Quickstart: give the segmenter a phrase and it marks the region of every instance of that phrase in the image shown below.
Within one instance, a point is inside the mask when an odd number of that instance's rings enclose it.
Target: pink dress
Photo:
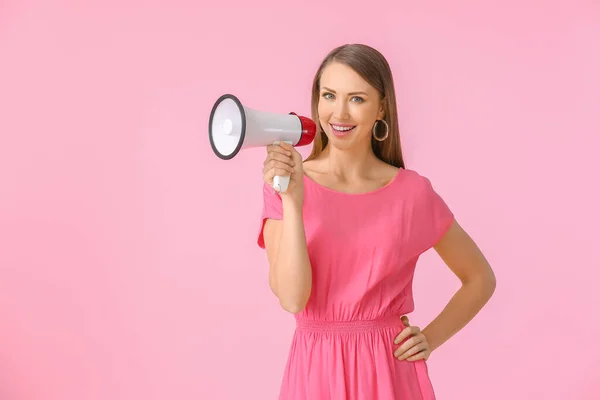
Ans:
[[[435,397],[425,361],[399,361],[392,353],[398,346],[392,342],[404,327],[399,317],[414,311],[412,283],[416,263],[420,255],[434,245],[450,227],[454,219],[453,213],[433,188],[429,180],[412,170],[401,169],[389,184],[377,190],[359,194],[349,194],[329,189],[304,176],[305,197],[303,209],[306,236],[313,274],[311,297],[305,309],[295,315],[296,326],[279,395],[279,400],[390,400],[394,399],[431,400]],[[281,197],[265,183],[261,228],[258,235],[258,245],[264,249],[263,228],[267,218],[282,219]]]

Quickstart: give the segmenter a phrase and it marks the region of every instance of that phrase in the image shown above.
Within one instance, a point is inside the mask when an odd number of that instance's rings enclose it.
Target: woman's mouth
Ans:
[[[347,135],[350,132],[356,127],[356,125],[340,124],[331,124],[330,122],[330,126],[334,135],[339,137]]]

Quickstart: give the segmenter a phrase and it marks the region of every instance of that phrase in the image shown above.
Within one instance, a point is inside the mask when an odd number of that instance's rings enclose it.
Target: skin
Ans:
[[[303,310],[310,296],[312,281],[312,271],[307,249],[302,214],[302,207],[304,195],[303,179],[304,175],[322,185],[341,192],[356,193],[372,191],[389,183],[397,173],[398,169],[378,159],[372,151],[371,142],[372,128],[376,120],[384,117],[380,94],[351,68],[339,63],[332,63],[324,69],[321,79],[320,101],[318,105],[319,121],[329,140],[328,146],[317,159],[302,163],[302,156],[291,146],[286,144],[268,146],[263,171],[265,181],[271,185],[275,175],[290,175],[290,184],[286,193],[281,194],[284,218],[280,220],[267,220],[264,229],[265,245],[270,266],[269,277],[270,287],[284,309],[294,314]],[[495,290],[496,283],[495,276],[488,262],[476,244],[455,220],[450,229],[434,248],[443,261],[462,283],[461,287],[438,316],[422,330],[417,326],[411,326],[406,316],[400,317],[406,327],[394,338],[393,355],[400,360],[414,361],[429,358],[432,352],[449,339],[473,319],[490,298]],[[353,130],[341,137],[336,135],[332,125],[341,124],[354,126]]]

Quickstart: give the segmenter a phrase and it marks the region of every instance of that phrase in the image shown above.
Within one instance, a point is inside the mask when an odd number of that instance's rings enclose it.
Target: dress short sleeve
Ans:
[[[417,199],[416,225],[419,235],[420,252],[424,252],[439,242],[454,222],[454,215],[448,205],[439,194],[435,191],[430,180],[426,177],[422,177],[422,189],[421,194]]]
[[[267,219],[275,219],[280,220],[283,218],[282,201],[280,196],[271,186],[264,182],[263,187],[263,206],[258,235],[257,243],[260,248],[265,248],[263,233],[265,223]]]

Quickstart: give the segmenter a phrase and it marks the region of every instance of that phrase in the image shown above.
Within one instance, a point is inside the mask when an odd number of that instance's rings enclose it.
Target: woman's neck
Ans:
[[[368,171],[374,168],[380,161],[374,153],[370,144],[367,146],[356,146],[355,148],[347,150],[339,150],[329,144],[319,158],[323,159],[323,165],[329,174],[339,178],[344,181],[350,181],[365,177]]]

